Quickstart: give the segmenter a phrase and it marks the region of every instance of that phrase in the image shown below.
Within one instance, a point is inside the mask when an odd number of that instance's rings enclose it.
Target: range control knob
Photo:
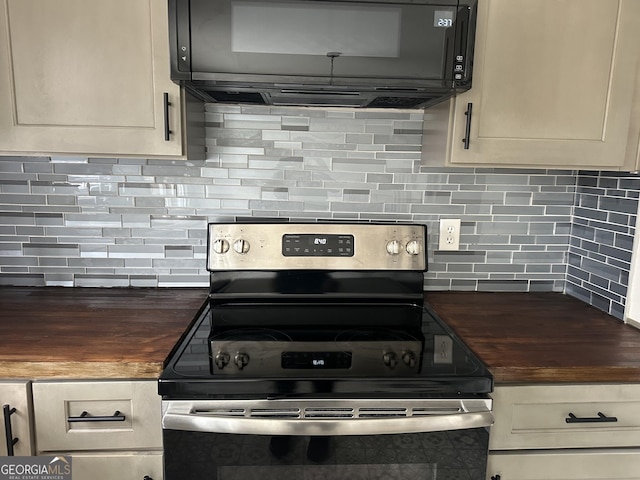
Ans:
[[[248,241],[243,239],[239,239],[234,242],[233,247],[234,251],[238,253],[239,254],[247,254],[250,249],[250,245]]]
[[[407,253],[411,255],[420,255],[422,252],[422,246],[419,240],[412,240],[407,243],[405,248],[406,248]]]
[[[393,255],[397,255],[401,252],[402,247],[400,242],[396,240],[392,240],[387,243],[386,248],[388,254]]]
[[[217,254],[222,254],[226,253],[229,249],[229,243],[227,240],[218,238],[214,241],[212,247],[213,251]]]
[[[398,360],[397,355],[393,352],[385,352],[383,356],[383,361],[385,365],[392,369],[396,367]]]
[[[405,365],[413,369],[416,365],[416,356],[413,351],[408,351],[403,353],[402,359]]]
[[[220,370],[224,369],[226,365],[228,365],[230,358],[230,357],[227,353],[223,352],[218,352],[216,356],[215,357],[214,361],[216,365]]]
[[[243,369],[249,362],[249,355],[245,353],[240,353],[240,352],[235,355],[234,360],[235,365],[237,366],[239,370],[243,370]]]

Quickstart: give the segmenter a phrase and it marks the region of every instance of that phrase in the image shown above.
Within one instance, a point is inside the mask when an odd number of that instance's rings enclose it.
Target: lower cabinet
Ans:
[[[143,480],[159,480],[163,478],[163,457],[161,452],[127,452],[105,453],[101,452],[93,453],[78,453],[74,452],[72,456],[72,465],[73,479],[110,480],[132,479]]]
[[[490,453],[488,461],[488,478],[495,480],[589,480],[627,480],[640,477],[640,449],[632,450],[621,450],[609,451],[588,449],[584,451],[556,452],[552,451],[521,453]]]
[[[161,400],[157,392],[156,381],[45,381],[32,383],[37,455],[70,455],[72,459],[72,471],[74,480],[162,480],[162,453]]]
[[[487,474],[487,479],[497,480],[572,479],[625,479],[640,478],[640,385],[626,384],[545,385],[496,386],[493,392],[495,423],[491,430]]]
[[[14,455],[19,456],[28,456],[33,454],[32,413],[32,408],[30,382],[26,381],[0,381],[0,405],[3,411],[2,417],[3,435],[4,440],[0,441],[0,456]]]

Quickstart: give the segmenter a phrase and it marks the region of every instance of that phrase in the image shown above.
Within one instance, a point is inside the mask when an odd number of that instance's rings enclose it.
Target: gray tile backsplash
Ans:
[[[566,291],[620,317],[624,303],[640,182],[632,175],[554,170],[451,168],[421,163],[421,153],[436,136],[421,111],[375,111],[215,105],[206,105],[206,161],[121,158],[55,157],[0,157],[0,284],[19,285],[107,286],[206,286],[209,278],[205,269],[206,223],[248,217],[347,221],[418,222],[428,225],[429,270],[425,275],[426,290]],[[461,251],[449,252],[437,250],[439,218],[461,218]]]
[[[623,317],[637,216],[638,200],[640,193],[640,177],[625,173],[581,171],[578,180],[569,251],[566,289],[567,293],[583,300],[619,318]]]

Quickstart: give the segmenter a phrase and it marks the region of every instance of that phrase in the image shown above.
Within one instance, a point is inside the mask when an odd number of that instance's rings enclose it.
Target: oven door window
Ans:
[[[488,444],[488,432],[483,428],[422,433],[361,436],[333,436],[329,437],[241,435],[164,430],[165,454],[165,480],[297,480],[301,479],[344,480],[402,479],[427,480],[464,479],[485,479]]]

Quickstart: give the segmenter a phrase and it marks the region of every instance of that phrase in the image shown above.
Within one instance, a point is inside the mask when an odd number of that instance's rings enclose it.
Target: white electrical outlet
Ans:
[[[434,335],[434,364],[449,364],[453,363],[453,342],[451,338],[447,335]]]
[[[461,219],[440,219],[439,240],[439,250],[459,250],[460,246],[460,235]]]

